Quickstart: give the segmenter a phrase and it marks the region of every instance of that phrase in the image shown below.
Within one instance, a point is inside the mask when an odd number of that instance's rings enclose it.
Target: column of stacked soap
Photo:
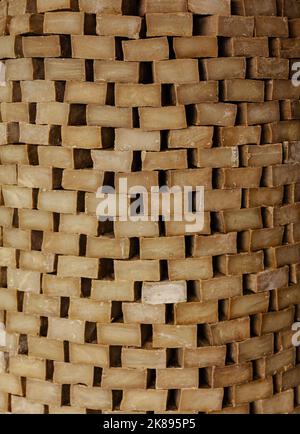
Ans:
[[[0,45],[1,71],[0,95],[1,273],[0,306],[0,411],[15,413],[280,413],[300,413],[300,354],[295,344],[293,325],[300,318],[300,88],[294,78],[296,61],[300,62],[300,2],[296,0],[1,0],[0,5]],[[185,221],[130,221],[100,222],[96,216],[98,187],[107,185],[118,187],[119,179],[126,178],[129,186],[205,186],[204,227],[196,233],[188,232]]]

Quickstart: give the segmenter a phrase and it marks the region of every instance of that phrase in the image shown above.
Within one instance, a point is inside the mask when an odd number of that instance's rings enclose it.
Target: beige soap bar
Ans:
[[[254,30],[254,17],[225,16],[213,15],[206,17],[202,17],[197,20],[198,30],[202,35],[221,36],[225,37],[238,36],[249,37],[253,36]]]
[[[141,4],[139,10],[141,15],[144,15],[146,13],[157,13],[180,12],[186,12],[187,10],[187,0],[141,0]]]
[[[218,57],[218,49],[217,38],[213,36],[192,36],[190,37],[174,37],[173,42],[173,46],[176,58],[190,58],[213,57]]]
[[[153,77],[155,82],[162,83],[173,83],[177,84],[184,83],[189,83],[198,82],[199,80],[198,64],[197,60],[191,59],[177,59],[173,60],[169,60],[157,62],[153,62]]]
[[[111,14],[97,14],[96,19],[97,24],[96,27],[96,31],[98,35],[109,36],[114,36],[125,37],[129,38],[138,39],[141,28],[141,21],[142,21],[140,17]]]
[[[231,10],[230,6],[230,0],[188,0],[188,9],[195,14],[204,15],[213,15],[218,14],[223,16],[230,15]]]
[[[115,52],[115,42],[113,37],[109,36],[101,36],[79,35],[71,35],[72,56],[73,58],[96,59],[114,60],[116,55]]]
[[[145,131],[167,130],[176,129],[182,129],[187,127],[186,115],[184,106],[180,106],[176,107],[168,106],[170,107],[152,108],[140,108],[139,111],[141,129]]]
[[[277,14],[277,9],[276,0],[266,0],[262,2],[259,0],[234,0],[233,4],[234,12],[240,15],[252,16],[256,15],[261,16],[259,15],[266,16],[273,16]]]
[[[147,39],[133,40],[126,40],[122,41],[122,45],[124,57],[124,61],[159,61],[164,60],[169,58],[169,46],[168,41],[166,36],[160,37]]]
[[[147,37],[164,36],[192,36],[193,30],[193,15],[190,13],[186,13],[182,12],[180,13],[147,13],[146,16],[147,33]]]
[[[239,37],[229,38],[225,40],[224,51],[227,56],[244,56],[250,58],[257,56],[263,56],[263,55],[267,58],[269,55],[269,51],[268,38],[265,36],[259,36],[255,37]]]

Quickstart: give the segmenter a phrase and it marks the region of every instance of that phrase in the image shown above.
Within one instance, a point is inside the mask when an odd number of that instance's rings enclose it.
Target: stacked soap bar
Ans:
[[[300,57],[300,1],[290,0],[0,0],[0,45],[1,71],[0,102],[1,265],[0,316],[0,412],[23,413],[300,413],[300,356],[296,335],[300,312],[300,91],[297,80],[297,61]],[[189,231],[183,221],[101,221],[96,217],[98,188],[105,185],[116,186],[122,177],[132,186],[204,186],[204,225],[197,233]]]

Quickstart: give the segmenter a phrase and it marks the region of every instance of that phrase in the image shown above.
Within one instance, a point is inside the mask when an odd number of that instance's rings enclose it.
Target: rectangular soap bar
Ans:
[[[224,53],[228,56],[234,56],[251,57],[260,56],[269,57],[269,52],[268,37],[235,37],[233,38],[227,38],[224,42]]]
[[[254,32],[254,26],[255,24],[254,17],[228,16],[213,15],[211,16],[198,18],[196,22],[197,24],[196,28],[199,34],[203,35],[214,36],[233,37],[235,36],[252,37]]]
[[[164,36],[192,36],[193,32],[193,14],[185,12],[179,13],[147,13],[146,17],[147,37]]]
[[[258,15],[267,16],[277,16],[277,9],[276,0],[264,0],[263,2],[259,0],[233,0],[233,12],[239,15],[250,16],[260,16]]]

